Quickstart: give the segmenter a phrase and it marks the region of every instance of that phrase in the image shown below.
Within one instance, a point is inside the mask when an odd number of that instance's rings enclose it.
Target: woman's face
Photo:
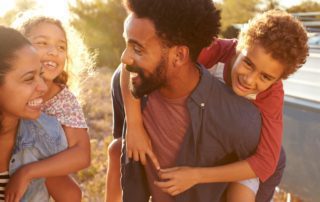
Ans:
[[[46,22],[42,22],[31,29],[30,33],[28,34],[28,38],[32,43],[37,50],[40,57],[41,63],[43,67],[44,75],[45,80],[52,81],[60,74],[61,74],[64,68],[67,56],[67,43],[65,33],[61,29],[61,28],[56,25],[52,23]]]
[[[43,102],[42,96],[46,92],[47,88],[42,77],[42,70],[39,57],[34,48],[29,45],[27,45],[15,52],[15,56],[10,62],[11,68],[7,74],[4,77],[2,85],[0,85],[0,102],[1,112],[3,117],[9,117],[20,118],[35,119],[39,117],[41,112],[41,106]]]
[[[271,85],[281,78],[285,67],[280,63],[276,60],[272,58],[270,54],[266,53],[264,49],[258,44],[251,46],[247,51],[242,51],[235,62],[231,74],[232,88],[235,93],[240,96],[246,96],[252,94],[257,94],[268,89]]]

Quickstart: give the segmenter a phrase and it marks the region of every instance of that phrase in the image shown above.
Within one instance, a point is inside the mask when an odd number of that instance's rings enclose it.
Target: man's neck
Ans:
[[[168,78],[167,85],[160,89],[159,92],[160,92],[162,96],[169,98],[178,98],[186,96],[190,94],[195,88],[200,80],[200,72],[198,68],[195,63],[191,63],[183,67],[172,76]]]

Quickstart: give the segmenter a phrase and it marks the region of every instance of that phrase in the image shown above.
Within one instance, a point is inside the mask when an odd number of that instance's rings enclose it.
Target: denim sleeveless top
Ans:
[[[9,175],[11,175],[18,169],[22,166],[26,164],[44,159],[66,149],[68,145],[64,132],[60,124],[55,117],[49,116],[43,113],[37,120],[31,120],[21,119],[19,125],[15,146],[10,160],[9,169]],[[31,181],[24,195],[21,200],[21,202],[34,201],[49,201],[49,195],[45,185],[45,178],[39,178]]]

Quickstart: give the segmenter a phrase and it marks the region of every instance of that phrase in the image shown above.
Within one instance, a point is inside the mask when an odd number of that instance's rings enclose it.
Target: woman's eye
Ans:
[[[25,78],[25,80],[24,81],[28,83],[32,82],[35,78],[34,76],[30,77]]]
[[[39,46],[46,46],[48,44],[45,42],[39,41],[41,42],[36,42],[35,44]]]

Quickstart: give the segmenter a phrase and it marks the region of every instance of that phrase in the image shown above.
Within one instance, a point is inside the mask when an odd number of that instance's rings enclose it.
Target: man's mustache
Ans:
[[[127,71],[137,73],[140,75],[142,75],[143,71],[142,68],[141,68],[137,66],[126,65],[126,67],[125,67]]]

